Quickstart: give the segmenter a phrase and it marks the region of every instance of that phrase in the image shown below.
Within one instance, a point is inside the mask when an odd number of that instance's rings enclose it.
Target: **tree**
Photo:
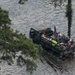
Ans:
[[[19,4],[23,4],[27,1],[29,0],[19,0]]]
[[[69,39],[71,35],[71,31],[72,19],[72,4],[71,0],[68,0],[68,3],[66,9],[66,16],[68,20],[68,33]]]
[[[71,31],[72,19],[72,0],[52,0],[50,1],[54,2],[56,8],[57,5],[63,5],[61,4],[65,1],[67,1],[66,10],[66,15],[68,22],[68,34],[67,34],[70,39],[71,35]]]
[[[43,50],[42,49],[40,45],[39,46],[34,44],[33,44],[32,40],[26,37],[25,34],[23,34],[17,31],[14,31],[14,30],[10,28],[11,22],[10,17],[9,19],[8,12],[7,11],[0,8],[0,61],[5,60],[7,61],[10,66],[13,62],[14,64],[13,59],[16,59],[17,63],[17,65],[21,66],[26,65],[27,69],[27,71],[31,72],[30,73],[34,70],[36,69],[37,65],[36,64],[36,60],[39,56],[38,53],[39,55],[39,51]]]

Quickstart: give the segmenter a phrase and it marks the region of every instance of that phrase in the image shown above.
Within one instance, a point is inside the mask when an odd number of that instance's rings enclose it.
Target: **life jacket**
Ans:
[[[53,40],[52,41],[52,46],[53,46],[57,45],[57,41]]]

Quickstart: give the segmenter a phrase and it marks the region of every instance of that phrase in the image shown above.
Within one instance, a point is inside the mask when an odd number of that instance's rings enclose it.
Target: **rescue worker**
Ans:
[[[56,46],[57,45],[57,41],[53,39],[50,41],[52,42],[52,46]]]

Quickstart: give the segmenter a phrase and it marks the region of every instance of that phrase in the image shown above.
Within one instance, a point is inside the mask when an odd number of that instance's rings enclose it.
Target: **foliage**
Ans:
[[[17,65],[21,66],[26,65],[27,67],[27,71],[31,72],[36,69],[37,65],[36,64],[36,60],[38,57],[39,51],[43,50],[42,49],[41,46],[40,46],[33,44],[32,40],[26,37],[25,34],[20,33],[17,31],[12,31],[14,30],[10,28],[11,22],[10,17],[9,19],[8,12],[4,10],[3,11],[0,7],[0,60],[3,61],[1,60],[6,60],[10,66],[13,62],[14,64],[13,60],[14,61],[13,59],[16,59],[17,61]]]
[[[2,10],[0,7],[0,29],[2,27],[9,26],[11,24],[11,20],[10,20],[8,15],[8,11]]]
[[[27,1],[29,0],[19,0],[19,4],[23,4]]]
[[[70,39],[71,35],[71,31],[72,19],[72,11],[73,13],[72,6],[72,0],[50,0],[54,3],[55,7],[59,5],[62,5],[63,3],[63,2],[67,1],[66,10],[66,15],[68,22],[68,34],[67,34]]]

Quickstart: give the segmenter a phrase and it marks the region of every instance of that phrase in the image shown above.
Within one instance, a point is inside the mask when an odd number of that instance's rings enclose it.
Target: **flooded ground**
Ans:
[[[54,26],[56,26],[58,31],[59,31],[63,34],[67,35],[68,26],[67,25],[67,18],[65,16],[65,11],[66,13],[65,7],[66,3],[64,3],[60,8],[58,5],[56,9],[53,4],[50,4],[50,0],[29,0],[22,5],[18,4],[18,1],[20,0],[0,0],[0,7],[2,7],[4,9],[8,10],[9,12],[10,19],[12,20],[12,27],[15,31],[16,29],[25,34],[26,34],[27,38],[29,35],[29,31],[31,27],[34,28],[39,29],[48,28],[46,27],[51,27],[53,29]],[[35,71],[34,70],[33,75],[75,75],[75,60],[71,61],[67,62],[69,63],[65,63],[67,71],[64,70],[63,72],[58,71],[60,70],[54,71],[52,67],[45,63],[44,64],[39,61],[38,62],[37,61],[38,65],[37,71]],[[14,63],[12,66],[9,66],[4,62],[0,64],[0,69],[1,67],[0,73],[1,73],[0,75],[28,75],[30,74],[25,71],[25,67],[21,68],[17,67]],[[75,1],[73,0],[72,0],[73,8],[73,17],[71,29],[71,37],[74,38],[75,38],[75,20],[74,22],[75,18]]]

